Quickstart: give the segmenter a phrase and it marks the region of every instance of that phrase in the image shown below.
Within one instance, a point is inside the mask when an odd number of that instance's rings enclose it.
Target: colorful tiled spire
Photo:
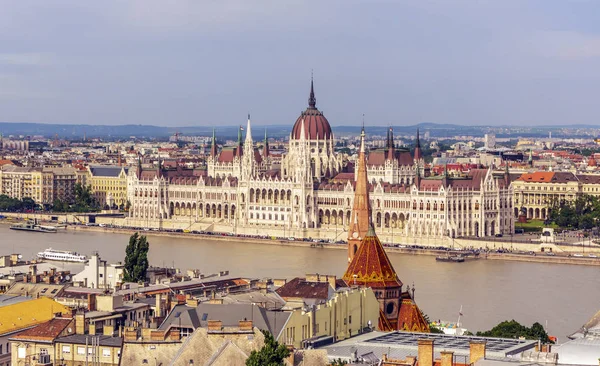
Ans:
[[[371,209],[369,197],[369,189],[366,165],[365,140],[364,126],[361,133],[361,140],[356,169],[356,184],[353,208],[350,220],[348,235],[348,261],[351,262],[355,254],[359,249],[362,240],[368,232],[371,220]]]

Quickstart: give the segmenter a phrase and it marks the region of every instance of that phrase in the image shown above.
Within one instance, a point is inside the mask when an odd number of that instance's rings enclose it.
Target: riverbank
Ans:
[[[149,230],[136,230],[124,228],[78,225],[68,225],[62,230],[83,232],[87,231],[130,235],[136,232],[140,232],[150,237],[186,238],[190,239],[217,242],[237,240],[249,243],[264,245],[274,245],[286,247],[309,247],[317,251],[327,249],[347,250],[346,244],[324,243],[300,240],[286,240],[274,238],[261,238],[242,236],[235,236],[222,233],[206,234]],[[500,260],[525,262],[596,266],[600,266],[600,257],[561,255],[548,255],[544,253],[525,252],[517,253],[512,252],[499,253],[491,251],[482,253],[477,257],[467,257],[469,261],[474,260]],[[417,248],[385,246],[387,252],[407,255],[430,256],[446,255],[449,251],[432,248]],[[0,224],[13,224],[18,220],[0,220]]]

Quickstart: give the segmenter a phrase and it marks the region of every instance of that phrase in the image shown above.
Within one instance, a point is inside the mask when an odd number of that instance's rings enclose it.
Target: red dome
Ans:
[[[309,106],[299,117],[293,126],[291,138],[294,139],[300,139],[301,135],[302,121],[304,119],[305,138],[312,140],[320,139],[320,140],[333,138],[331,127],[328,121],[320,111],[316,107],[316,101],[314,93],[313,83],[311,79],[311,90],[309,98]]]

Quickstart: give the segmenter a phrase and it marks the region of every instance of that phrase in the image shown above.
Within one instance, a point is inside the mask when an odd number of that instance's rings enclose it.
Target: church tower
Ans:
[[[429,326],[420,310],[414,301],[414,285],[412,295],[407,286],[406,291],[403,290],[403,285],[373,228],[371,221],[371,208],[370,204],[365,152],[365,135],[363,127],[361,134],[361,142],[356,171],[356,183],[354,203],[350,224],[348,244],[349,264],[343,279],[349,287],[368,287],[372,289],[380,305],[378,329],[384,331],[404,330],[408,331],[429,332]]]
[[[367,173],[365,146],[365,132],[363,127],[361,134],[361,140],[355,173],[356,177],[355,196],[350,221],[348,235],[348,262],[351,262],[360,247],[362,240],[366,235],[371,221],[371,208],[369,200],[369,189]]]

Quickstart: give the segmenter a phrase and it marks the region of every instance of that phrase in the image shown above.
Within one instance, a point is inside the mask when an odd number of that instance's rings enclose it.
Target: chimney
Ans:
[[[199,303],[198,299],[193,298],[190,298],[186,299],[186,305],[190,307],[198,307]]]
[[[133,327],[126,327],[123,333],[124,339],[124,341],[136,341],[138,338],[138,330]]]
[[[434,356],[433,349],[434,342],[433,339],[418,339],[418,362],[419,366],[433,366],[433,360]]]
[[[208,331],[221,331],[223,327],[222,326],[222,321],[218,320],[208,320]]]
[[[287,359],[290,365],[294,365],[295,363],[295,355],[293,346],[287,346],[288,352],[289,350],[289,355]]]
[[[326,278],[330,285],[335,291],[336,288],[336,276],[334,275],[327,275]]]
[[[475,340],[470,342],[470,361],[468,361],[472,364],[481,359],[484,359],[486,354],[486,342],[484,341],[475,341]]]
[[[163,312],[164,310],[162,304],[162,296],[161,294],[157,294],[155,297],[155,317],[161,317],[163,316]]]
[[[114,326],[110,325],[104,325],[103,328],[103,335],[108,336],[114,336]]]
[[[306,274],[305,282],[319,282],[319,279],[320,277],[318,273],[314,274]]]
[[[179,330],[175,329],[171,329],[168,336],[169,336],[169,340],[173,341],[177,341],[181,340],[181,335]]]
[[[250,319],[250,321],[244,320],[240,320],[239,323],[239,330],[242,331],[252,331],[253,327],[253,323]]]
[[[89,294],[87,295],[88,307],[88,311],[95,311],[96,309],[96,294]]]
[[[453,360],[454,358],[454,353],[451,351],[441,351],[441,366],[453,366],[454,364]]]
[[[82,335],[87,333],[86,329],[85,314],[83,313],[77,313],[75,316],[75,328],[76,334],[78,334]]]

